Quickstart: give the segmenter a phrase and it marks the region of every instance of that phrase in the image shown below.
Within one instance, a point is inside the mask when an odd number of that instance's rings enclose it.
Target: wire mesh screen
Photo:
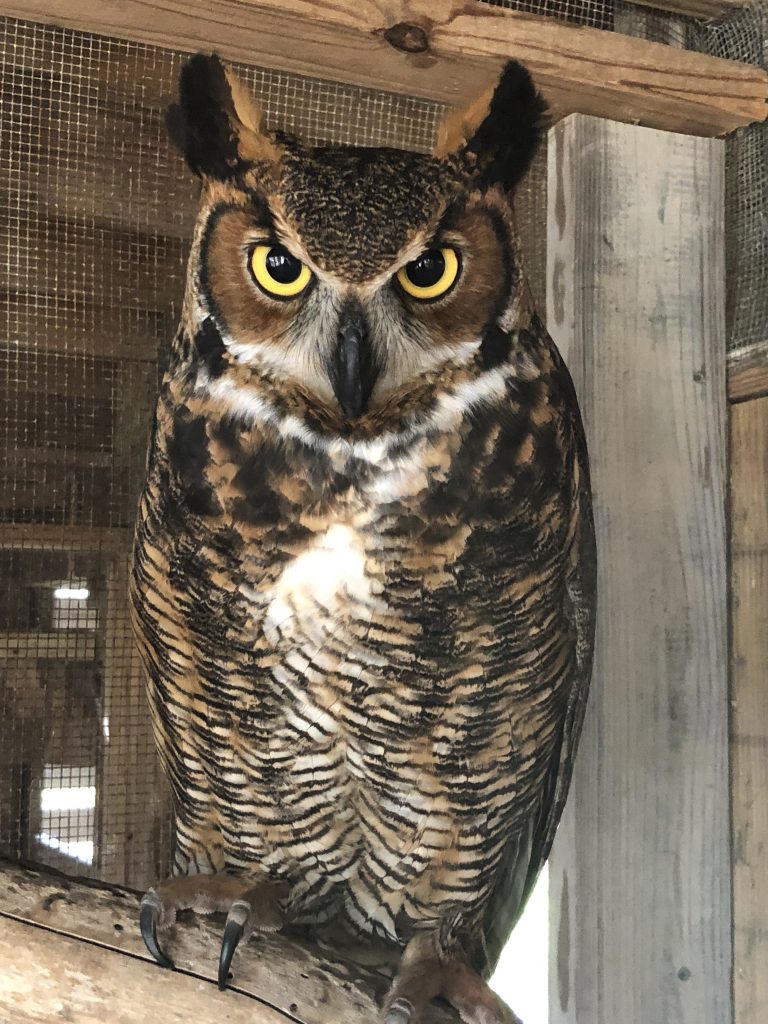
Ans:
[[[768,341],[768,127],[765,123],[740,129],[728,137],[726,151],[726,301],[727,349],[733,351]],[[620,32],[724,58],[768,67],[768,0],[755,1],[721,19],[702,21],[657,12],[633,4],[618,2],[615,8],[615,29]]]
[[[557,20],[609,30],[613,28],[613,16],[614,0],[483,0],[483,2],[521,12],[550,17]]]
[[[768,342],[768,126],[764,123],[737,130],[728,140],[726,154],[726,269],[727,279],[726,302],[729,350],[741,349],[751,345]],[[768,0],[761,0],[729,17],[703,26],[696,47],[712,55],[768,67]]]
[[[129,619],[126,592],[129,551],[163,349],[173,333],[182,294],[185,257],[196,210],[196,183],[166,141],[163,110],[174,96],[182,55],[161,49],[2,18],[0,25],[0,187],[6,215],[0,227],[0,368],[5,384],[0,401],[0,566],[0,853],[139,887],[168,872],[171,840],[168,795],[158,766]],[[433,142],[441,105],[253,68],[239,68],[265,108],[267,122],[310,140],[427,149]],[[540,158],[523,192],[518,209],[535,289],[543,299],[545,219],[544,158]]]

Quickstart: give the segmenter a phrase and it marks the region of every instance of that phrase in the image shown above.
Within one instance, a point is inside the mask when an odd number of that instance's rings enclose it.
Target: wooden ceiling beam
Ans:
[[[594,29],[578,27],[469,0],[336,0],[146,0],[0,0],[0,13],[185,51],[215,50],[228,59],[440,101],[456,106],[469,102],[490,83],[505,60],[515,56],[530,69],[557,116],[578,112],[690,134],[714,137],[767,116],[768,74],[759,68]]]
[[[736,12],[750,5],[754,0],[632,0],[637,5],[701,19],[719,18]]]

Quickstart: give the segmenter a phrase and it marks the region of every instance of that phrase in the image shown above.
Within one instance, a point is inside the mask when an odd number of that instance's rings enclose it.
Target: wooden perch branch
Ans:
[[[581,27],[468,0],[333,0],[128,0],[0,0],[0,14],[150,43],[172,49],[218,51],[223,57],[311,76],[407,94],[459,106],[470,102],[493,80],[503,62],[514,56],[527,64],[557,115],[578,112],[690,134],[712,136],[767,117],[768,75],[762,69],[599,30]]]
[[[332,958],[312,946],[279,934],[256,934],[235,954],[233,987],[222,994],[215,985],[223,919],[185,914],[175,928],[169,946],[177,966],[175,972],[158,968],[145,949],[138,928],[138,895],[133,892],[0,861],[0,1020],[23,1024],[29,1021],[71,1020],[81,1024],[123,1024],[213,1022],[232,1024],[351,1024],[379,1024],[381,1000],[390,982],[385,972]],[[427,1024],[449,1024],[456,1019],[447,1011],[435,1006]]]

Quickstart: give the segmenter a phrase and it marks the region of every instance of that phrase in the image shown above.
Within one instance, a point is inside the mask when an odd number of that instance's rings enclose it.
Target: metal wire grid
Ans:
[[[614,0],[481,0],[483,2],[517,11],[549,17],[566,22],[609,30],[613,28],[613,14]]]
[[[736,131],[727,139],[726,156],[725,233],[726,245],[726,309],[727,349],[733,351],[768,341],[768,125],[756,124]],[[721,19],[705,21],[667,15],[628,3],[616,3],[614,28],[620,32],[732,60],[768,66],[768,0],[757,0],[749,5]]]
[[[726,160],[726,308],[729,352],[768,341],[768,126],[764,123],[737,130],[727,141]],[[712,55],[768,67],[768,0],[759,1],[727,18],[702,25],[695,47]]]
[[[653,9],[645,6],[616,0],[614,7],[614,30],[622,34],[645,39],[649,41],[670,45],[682,49],[698,49],[695,44],[700,23],[696,19]]]

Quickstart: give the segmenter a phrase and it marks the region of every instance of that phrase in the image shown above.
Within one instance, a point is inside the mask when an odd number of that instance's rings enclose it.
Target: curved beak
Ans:
[[[361,306],[356,301],[348,303],[343,309],[339,321],[337,343],[330,369],[330,377],[335,395],[347,419],[357,419],[364,410],[374,385],[377,373],[369,341],[366,321]]]

